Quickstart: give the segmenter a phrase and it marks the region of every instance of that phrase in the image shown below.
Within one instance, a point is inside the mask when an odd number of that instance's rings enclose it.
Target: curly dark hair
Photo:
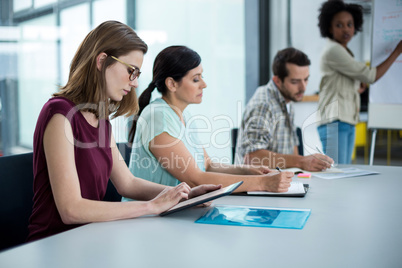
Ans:
[[[341,0],[329,0],[324,2],[319,10],[320,13],[318,17],[319,22],[318,24],[320,31],[322,37],[328,37],[333,39],[333,37],[329,30],[330,29],[333,18],[336,14],[340,12],[345,11],[351,14],[353,18],[354,22],[355,32],[356,35],[358,31],[362,31],[363,17],[363,9],[361,5],[355,4],[349,4],[345,3]]]

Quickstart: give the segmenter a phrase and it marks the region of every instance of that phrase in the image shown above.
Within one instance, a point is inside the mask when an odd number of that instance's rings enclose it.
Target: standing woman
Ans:
[[[318,131],[323,147],[324,153],[333,158],[335,162],[342,164],[350,164],[354,146],[355,134],[355,125],[359,122],[360,100],[360,95],[366,88],[366,83],[373,83],[382,77],[402,52],[402,42],[400,41],[394,50],[387,59],[376,67],[369,68],[365,63],[356,61],[353,54],[347,46],[349,42],[357,32],[362,30],[363,18],[362,6],[354,4],[347,4],[340,0],[330,0],[323,3],[320,9],[319,20],[319,28],[322,36],[328,39],[327,43],[321,58],[320,68],[322,75],[320,86],[319,99],[319,106]]]
[[[212,185],[202,186],[192,190],[184,183],[174,187],[167,187],[132,176],[116,146],[108,116],[113,113],[113,117],[134,114],[138,109],[135,90],[138,86],[138,79],[144,55],[147,51],[147,46],[129,26],[116,21],[108,21],[103,23],[89,33],[79,47],[72,61],[67,84],[44,105],[39,116],[34,135],[34,203],[29,225],[28,242],[59,233],[86,223],[132,218],[148,214],[158,214],[177,204],[183,198],[188,198],[221,187]],[[120,195],[142,201],[122,203],[102,201],[110,178]]]
[[[266,191],[283,192],[287,191],[293,176],[293,172],[282,172],[272,171],[264,167],[236,166],[212,162],[199,140],[197,127],[191,123],[193,119],[186,109],[191,104],[201,104],[203,96],[203,91],[207,86],[202,76],[203,70],[200,57],[198,53],[184,46],[172,46],[164,49],[156,57],[153,68],[153,80],[139,98],[140,116],[134,123],[130,131],[129,142],[133,142],[131,157],[129,166],[134,175],[149,179],[155,182],[167,185],[174,186],[184,182],[193,187],[204,183],[228,185],[243,180],[243,184],[235,191]],[[155,88],[161,93],[162,97],[155,100],[150,103],[151,95]]]

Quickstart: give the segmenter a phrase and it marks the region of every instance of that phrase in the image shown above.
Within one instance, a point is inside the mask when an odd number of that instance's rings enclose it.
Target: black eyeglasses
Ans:
[[[130,68],[129,75],[130,75],[129,77],[130,81],[132,81],[140,76],[141,72],[139,68],[133,66],[113,56],[110,57],[117,61],[125,65],[129,68]]]

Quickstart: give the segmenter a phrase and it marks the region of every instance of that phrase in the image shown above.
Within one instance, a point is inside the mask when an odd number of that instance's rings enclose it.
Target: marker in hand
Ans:
[[[319,151],[317,152],[323,155],[326,155],[317,147],[319,146],[316,146],[316,150]],[[334,167],[334,164],[332,163],[330,163],[331,167]]]

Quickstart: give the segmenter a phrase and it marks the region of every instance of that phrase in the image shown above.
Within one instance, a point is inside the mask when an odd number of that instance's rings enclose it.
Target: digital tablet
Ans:
[[[178,211],[201,204],[205,203],[207,202],[230,194],[236,189],[244,182],[242,181],[235,183],[226,187],[195,197],[181,202],[174,206],[168,210],[160,214],[160,216],[164,216]]]

